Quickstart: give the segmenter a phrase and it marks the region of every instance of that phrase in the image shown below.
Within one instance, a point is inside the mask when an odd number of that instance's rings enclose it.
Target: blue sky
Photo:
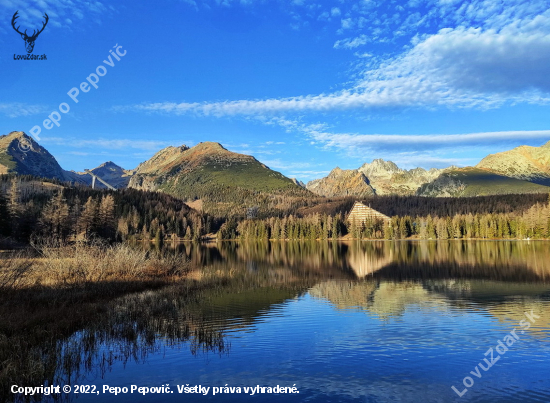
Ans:
[[[305,181],[324,176],[335,166],[350,170],[376,158],[391,160],[405,168],[475,165],[483,156],[524,144],[538,146],[550,140],[550,1],[357,0],[161,0],[153,2],[60,0],[0,0],[0,134],[21,130],[28,133],[35,124],[42,128],[39,142],[51,152],[65,169],[84,170],[110,159],[129,170],[165,146],[217,141],[230,150],[253,155],[275,170]],[[34,54],[47,54],[47,61],[13,61],[14,54],[26,54],[24,42],[11,26],[11,18],[18,9],[20,28],[32,30],[42,26],[44,11],[49,17],[49,24],[36,41]],[[102,64],[107,72],[88,93],[80,92],[77,104],[66,93],[81,84]],[[44,129],[42,122],[64,102],[71,108],[51,130]],[[110,68],[104,64],[117,43],[126,54]]]

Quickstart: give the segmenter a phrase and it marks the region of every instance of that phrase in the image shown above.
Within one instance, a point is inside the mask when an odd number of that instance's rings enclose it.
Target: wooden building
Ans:
[[[376,221],[377,220],[381,220],[385,223],[391,221],[391,218],[383,214],[360,202],[355,202],[347,218],[350,223],[355,220],[356,224],[360,224],[364,223],[368,220]]]

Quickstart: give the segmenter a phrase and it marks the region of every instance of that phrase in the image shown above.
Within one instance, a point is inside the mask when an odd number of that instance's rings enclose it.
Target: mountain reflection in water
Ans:
[[[550,331],[550,250],[548,242],[421,241],[416,242],[303,242],[185,244],[169,245],[166,249],[191,263],[190,281],[159,290],[130,295],[111,302],[109,311],[69,338],[57,341],[55,370],[47,376],[51,383],[84,382],[92,384],[159,386],[164,383],[214,386],[297,385],[300,396],[262,396],[262,401],[294,401],[445,402],[457,399],[450,385],[458,386],[500,336],[514,328],[531,309],[540,317],[502,362],[482,376],[461,402],[550,401],[550,382],[547,377],[550,348],[547,342]],[[241,401],[233,396],[179,396],[163,396],[163,401]],[[129,397],[102,396],[101,401],[133,401]],[[96,401],[97,396],[82,396],[79,401]],[[137,401],[156,401],[153,395]],[[35,346],[38,352],[49,346]]]

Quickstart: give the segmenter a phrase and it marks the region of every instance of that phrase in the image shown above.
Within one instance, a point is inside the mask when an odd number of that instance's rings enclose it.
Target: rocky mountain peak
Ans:
[[[216,142],[200,142],[194,147],[192,147],[198,150],[217,151],[228,151],[227,149],[223,147],[220,143]]]
[[[98,166],[98,168],[101,167],[110,167],[114,166],[119,167],[118,165],[111,161],[107,161],[103,163]]]
[[[341,175],[341,174],[345,171],[338,167],[335,167],[329,174],[328,176],[331,177],[337,177]]]
[[[357,170],[343,170],[337,167],[331,171],[327,177],[320,179],[308,182],[306,186],[307,189],[317,194],[325,196],[357,196],[366,197],[374,195],[374,191],[369,182],[368,178],[362,173]]]
[[[539,147],[525,146],[517,147],[511,150],[489,155],[481,160],[476,167],[484,170],[514,178],[544,185],[550,185],[550,141]]]
[[[42,177],[53,178],[61,180],[66,180],[65,172],[59,165],[53,156],[43,147],[32,138],[21,131],[14,131],[6,135],[0,136],[0,174],[7,173],[28,174]]]
[[[370,163],[366,163],[362,165],[359,169],[359,171],[364,173],[367,177],[376,176],[385,176],[404,171],[399,168],[396,164],[391,161],[386,161],[382,159],[375,159]]]
[[[306,188],[306,184],[303,182],[295,178],[290,178],[293,183],[305,189]]]

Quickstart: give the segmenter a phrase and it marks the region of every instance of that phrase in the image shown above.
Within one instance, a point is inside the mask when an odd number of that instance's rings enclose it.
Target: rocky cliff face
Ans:
[[[476,167],[510,177],[531,182],[550,186],[550,141],[539,147],[521,146],[508,151],[489,155],[482,160]]]
[[[338,168],[334,170],[325,178],[315,180],[308,183],[307,188],[317,194],[329,197],[344,196],[351,196],[362,197],[375,194],[380,195],[398,194],[399,195],[412,195],[416,193],[419,187],[426,183],[430,182],[439,176],[444,170],[434,169],[426,170],[422,168],[418,168],[407,170],[399,168],[395,163],[381,159],[376,159],[372,162],[363,164],[358,170],[342,170]]]
[[[303,182],[295,178],[290,178],[294,184],[295,184],[305,189],[306,188],[306,184]]]
[[[69,180],[68,176],[55,159],[47,150],[23,132],[12,132],[7,135],[0,136],[0,174],[4,173],[12,173],[24,175],[33,175],[47,178],[63,180]]]
[[[444,170],[437,169],[433,168],[428,171],[422,168],[418,168],[407,170],[399,168],[395,163],[381,159],[376,159],[371,163],[364,163],[357,171],[364,173],[369,180],[377,195],[386,195],[391,194],[406,195],[410,195],[414,194],[420,186],[437,178]]]
[[[359,173],[364,175],[363,183],[368,183],[376,195],[417,195],[431,197],[448,197],[524,193],[542,193],[550,191],[550,142],[539,147],[521,146],[508,151],[487,156],[475,167],[458,168],[454,166],[443,169],[429,169],[417,168],[409,170],[401,169],[393,162],[376,159],[369,163],[365,163],[358,170],[343,171],[346,175],[331,173],[328,177],[309,182],[307,186],[312,192],[325,196],[339,196],[346,195],[360,197],[364,195],[364,189],[357,186],[357,180],[351,182],[350,178]]]
[[[306,188],[316,194],[329,197],[346,196],[368,197],[374,195],[375,193],[366,176],[362,173],[356,170],[343,170],[337,167],[338,168],[333,169],[327,177],[309,182]]]

